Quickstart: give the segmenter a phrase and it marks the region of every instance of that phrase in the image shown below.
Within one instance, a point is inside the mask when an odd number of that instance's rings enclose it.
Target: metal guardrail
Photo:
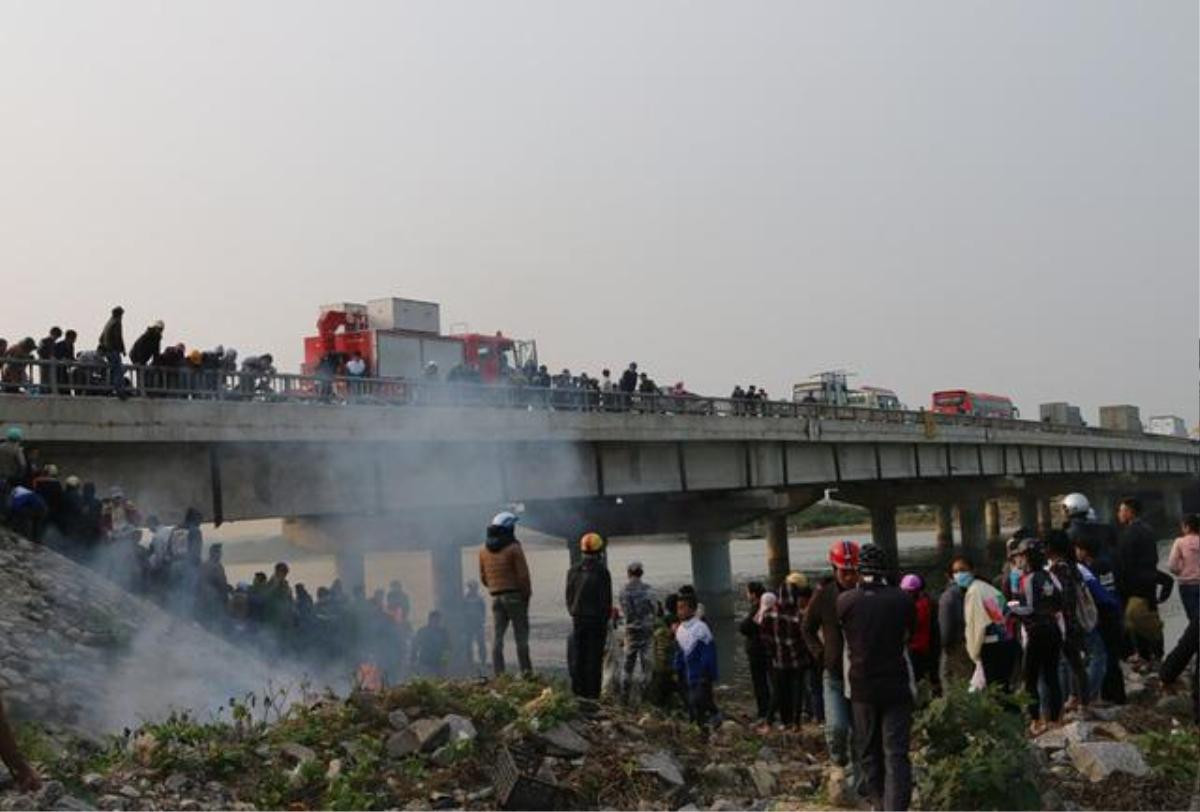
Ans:
[[[534,387],[517,381],[492,384],[283,373],[120,364],[118,368],[101,361],[61,361],[6,357],[0,360],[0,392],[38,397],[133,397],[219,401],[302,402],[325,404],[364,404],[406,406],[442,406],[747,418],[797,418],[925,426],[931,434],[940,426],[958,426],[1072,435],[1103,436],[1126,439],[1140,435],[1097,428],[1077,427],[1026,420],[987,418],[920,411],[885,410],[789,401],[721,398],[663,393],[602,392],[588,389]]]

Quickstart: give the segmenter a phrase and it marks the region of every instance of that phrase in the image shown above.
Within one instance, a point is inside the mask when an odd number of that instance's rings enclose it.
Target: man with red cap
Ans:
[[[829,782],[830,800],[836,806],[848,787],[853,788],[855,772],[853,761],[851,710],[844,681],[843,662],[844,637],[837,613],[838,595],[856,586],[858,579],[859,544],[841,539],[830,547],[828,559],[834,573],[822,582],[809,603],[802,624],[802,633],[806,644],[823,672],[822,678],[827,749],[834,766]]]

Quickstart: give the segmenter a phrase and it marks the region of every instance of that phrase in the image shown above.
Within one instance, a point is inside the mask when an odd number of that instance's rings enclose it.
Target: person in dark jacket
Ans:
[[[1016,551],[1016,563],[1022,573],[1019,585],[1018,597],[1009,603],[1010,612],[1019,619],[1025,631],[1025,648],[1022,672],[1025,689],[1030,698],[1028,709],[1031,721],[1031,734],[1039,734],[1050,724],[1059,721],[1063,705],[1062,689],[1058,673],[1063,638],[1058,625],[1058,617],[1064,610],[1063,592],[1045,568],[1046,560],[1043,546],[1039,538],[1022,539]],[[1049,697],[1040,697],[1040,686],[1044,685]],[[1046,707],[1046,717],[1041,716],[1043,703]]]
[[[778,601],[773,593],[764,593],[756,619],[763,644],[770,656],[772,687],[772,700],[766,723],[777,723],[785,728],[798,723],[802,705],[801,683],[799,670],[801,639],[797,619],[789,607]]]
[[[100,335],[97,349],[109,367],[110,384],[114,392],[120,396],[124,396],[124,377],[122,363],[122,358],[126,351],[122,329],[122,319],[124,311],[122,307],[118,306],[112,309],[110,318],[106,323]]]
[[[874,544],[865,544],[859,556],[860,584],[855,588],[844,592],[837,598],[837,614],[843,630],[849,663],[848,675],[854,720],[854,739],[866,794],[875,809],[907,810],[911,797],[912,780],[909,748],[914,700],[906,654],[906,642],[915,627],[916,613],[913,601],[900,588],[887,584],[886,576],[893,568],[886,551]]]
[[[749,602],[749,610],[739,625],[739,632],[744,638],[744,646],[749,666],[757,711],[757,724],[767,723],[771,707],[770,676],[770,656],[763,642],[756,619],[765,589],[760,582],[754,581],[747,584],[747,598]]]
[[[426,626],[420,629],[415,636],[412,647],[412,668],[418,675],[444,677],[449,660],[450,636],[442,623],[441,612],[434,610],[429,613]]]
[[[566,584],[566,604],[573,621],[572,634],[568,644],[568,662],[573,694],[586,699],[598,699],[601,691],[605,643],[613,606],[611,576],[601,555],[604,548],[604,541],[600,534],[589,532],[580,539],[581,560],[569,569]]]
[[[1122,609],[1115,576],[1108,558],[1102,551],[1102,541],[1080,536],[1073,540],[1077,562],[1093,576],[1099,591],[1092,589],[1098,613],[1097,628],[1104,646],[1106,662],[1100,690],[1100,699],[1116,704],[1125,704],[1126,700],[1123,673],[1120,666],[1125,647]]]
[[[160,356],[164,327],[163,321],[156,321],[145,330],[135,342],[129,354],[130,360],[133,364],[142,365],[157,364]]]
[[[1142,508],[1141,501],[1134,497],[1125,497],[1119,502],[1117,519],[1121,527],[1118,543],[1117,585],[1125,607],[1124,618],[1125,628],[1137,653],[1143,660],[1154,661],[1161,659],[1163,651],[1162,621],[1157,612],[1157,587],[1159,582],[1157,541],[1155,531],[1141,518]]]
[[[61,339],[55,343],[52,353],[52,359],[58,362],[55,369],[55,379],[59,394],[69,394],[70,369],[68,363],[75,360],[75,345],[77,337],[76,331],[68,329]]]
[[[831,786],[855,785],[851,709],[846,693],[843,672],[843,632],[837,614],[837,602],[840,595],[854,588],[858,581],[859,545],[852,541],[837,541],[830,547],[828,559],[834,571],[833,576],[822,583],[814,595],[805,613],[802,625],[803,639],[814,659],[823,669],[825,732],[828,752],[835,769],[831,777]]]
[[[53,325],[47,335],[40,340],[36,349],[36,354],[39,360],[48,361],[53,360],[54,354],[54,348],[62,335],[62,329]],[[51,391],[56,380],[52,365],[43,363],[40,367],[39,381],[44,391]]]

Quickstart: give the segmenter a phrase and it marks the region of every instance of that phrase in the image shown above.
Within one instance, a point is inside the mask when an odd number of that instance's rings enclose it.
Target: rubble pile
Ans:
[[[612,703],[578,705],[561,684],[547,679],[502,679],[470,682],[413,682],[378,693],[358,692],[344,700],[330,695],[303,698],[280,710],[260,697],[253,702],[233,700],[216,719],[202,720],[181,713],[104,740],[86,739],[52,727],[24,728],[23,740],[49,782],[37,796],[0,795],[0,808],[96,809],[119,810],[446,808],[491,809],[543,804],[547,808],[689,809],[816,808],[822,805],[823,747],[820,728],[761,736],[744,723],[728,719],[707,736],[683,718]]]

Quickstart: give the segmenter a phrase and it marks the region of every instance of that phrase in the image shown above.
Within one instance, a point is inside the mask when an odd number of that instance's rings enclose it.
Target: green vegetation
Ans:
[[[960,687],[931,702],[919,715],[914,726],[914,737],[920,750],[917,783],[922,807],[931,810],[962,809],[989,809],[1012,810],[1040,808],[1040,795],[1033,778],[1038,772],[1025,736],[1024,718],[1019,712],[1019,699],[991,692],[970,693]]]
[[[820,529],[837,526],[861,524],[869,521],[869,513],[866,509],[851,505],[837,503],[829,504],[818,503],[790,517],[789,524],[791,528],[801,531]]]
[[[1176,782],[1195,782],[1200,771],[1200,732],[1193,728],[1179,728],[1168,731],[1155,731],[1135,737],[1135,742],[1142,751],[1147,761],[1157,776]]]

